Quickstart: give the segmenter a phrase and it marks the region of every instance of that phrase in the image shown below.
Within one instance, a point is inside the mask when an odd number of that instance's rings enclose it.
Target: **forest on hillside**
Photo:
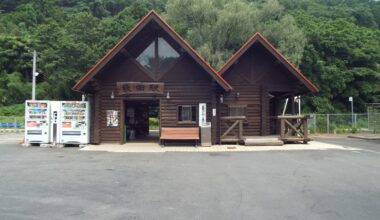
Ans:
[[[0,107],[22,103],[31,96],[32,50],[38,51],[37,70],[40,74],[37,78],[37,99],[75,99],[81,95],[71,90],[75,82],[84,74],[152,8],[166,19],[168,23],[208,60],[216,70],[253,34],[259,31],[294,64],[300,68],[302,72],[314,82],[321,91],[313,96],[303,98],[303,111],[308,112],[328,113],[339,112],[347,112],[349,108],[348,96],[353,96],[355,101],[355,112],[365,111],[365,103],[380,102],[380,1],[370,0],[1,0],[0,5]]]

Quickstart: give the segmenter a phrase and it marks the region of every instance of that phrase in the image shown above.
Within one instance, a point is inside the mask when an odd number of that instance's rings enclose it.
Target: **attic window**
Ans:
[[[137,56],[136,60],[140,64],[147,70],[151,73],[153,73],[153,78],[158,79],[160,75],[164,73],[169,70],[169,68],[173,65],[175,61],[180,55],[163,37],[159,37],[154,40]]]

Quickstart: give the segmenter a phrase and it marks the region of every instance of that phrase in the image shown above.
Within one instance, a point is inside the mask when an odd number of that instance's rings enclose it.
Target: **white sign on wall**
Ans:
[[[199,126],[205,125],[207,122],[207,116],[206,111],[207,113],[207,107],[206,103],[199,103]]]

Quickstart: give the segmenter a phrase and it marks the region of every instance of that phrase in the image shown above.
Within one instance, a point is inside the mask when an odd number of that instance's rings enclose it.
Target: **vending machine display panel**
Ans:
[[[50,106],[49,101],[35,101],[27,100],[25,104],[25,143],[49,143],[50,127]]]
[[[89,107],[88,102],[66,101],[62,101],[61,103],[60,116],[61,114],[60,127],[60,139],[61,143],[66,144],[87,144],[89,141],[89,121],[88,123],[89,117]]]

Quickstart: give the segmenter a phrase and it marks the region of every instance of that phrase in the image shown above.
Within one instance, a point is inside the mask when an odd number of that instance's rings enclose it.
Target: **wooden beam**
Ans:
[[[243,138],[243,121],[241,120],[239,120],[239,127],[238,136],[239,140],[242,140]]]
[[[305,136],[300,132],[298,127],[297,126],[297,125],[299,126],[297,123],[296,125],[292,125],[288,120],[284,119],[283,119],[288,126],[296,133],[301,137]]]
[[[124,101],[122,98],[120,101],[119,99],[120,108],[119,125],[120,133],[120,137],[119,135],[120,141],[119,139],[120,144],[124,144],[124,128],[125,124],[124,126],[125,119],[124,116],[125,118],[124,110],[125,112],[124,107]]]
[[[220,118],[222,119],[220,120],[245,120],[246,118],[246,116],[225,116]]]
[[[235,121],[222,135],[221,137],[224,137],[233,130],[236,126],[237,125],[239,124],[239,121]]]

